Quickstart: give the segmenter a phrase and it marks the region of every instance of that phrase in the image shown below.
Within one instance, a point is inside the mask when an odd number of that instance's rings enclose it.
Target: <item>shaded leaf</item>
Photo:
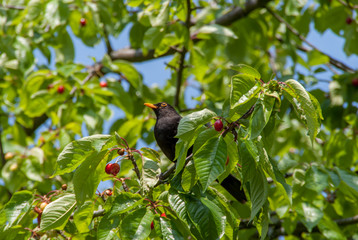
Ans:
[[[221,174],[225,171],[225,165],[227,157],[227,147],[225,142],[222,137],[217,138],[213,137],[206,142],[195,154],[193,157],[196,171],[203,188],[204,192],[210,184]]]

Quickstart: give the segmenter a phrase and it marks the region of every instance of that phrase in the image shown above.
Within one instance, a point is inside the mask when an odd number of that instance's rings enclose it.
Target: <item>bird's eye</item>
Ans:
[[[165,103],[161,103],[161,107],[166,107],[168,105]]]

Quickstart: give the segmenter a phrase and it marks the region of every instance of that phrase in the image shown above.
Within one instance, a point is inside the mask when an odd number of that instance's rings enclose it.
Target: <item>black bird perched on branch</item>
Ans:
[[[155,113],[157,118],[156,123],[154,129],[154,133],[156,141],[163,153],[167,156],[169,160],[174,161],[175,155],[175,147],[178,140],[175,136],[176,136],[178,127],[181,117],[172,106],[164,102],[155,104],[147,103],[143,104],[148,107],[152,108]],[[238,179],[231,175],[227,176],[221,183],[221,184],[229,193],[239,201],[243,203],[247,201],[244,191],[241,188],[241,183]],[[188,151],[188,157],[192,152],[192,146]]]

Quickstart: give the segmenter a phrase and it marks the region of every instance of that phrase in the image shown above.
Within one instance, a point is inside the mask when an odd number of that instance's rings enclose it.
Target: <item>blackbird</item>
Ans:
[[[155,104],[145,103],[144,105],[151,108],[155,113],[157,118],[156,123],[154,129],[154,133],[156,141],[160,148],[170,161],[174,161],[175,157],[175,148],[178,138],[175,138],[177,130],[181,117],[172,106],[164,102]],[[238,179],[231,175],[230,175],[221,182],[221,186],[222,186],[234,197],[240,202],[243,203],[247,201],[244,191],[241,188],[241,183]],[[192,152],[192,146],[188,151],[187,155],[189,156]]]

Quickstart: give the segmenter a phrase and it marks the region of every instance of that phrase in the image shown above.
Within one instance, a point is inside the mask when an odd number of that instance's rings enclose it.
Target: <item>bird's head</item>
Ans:
[[[144,105],[151,108],[155,113],[158,119],[158,117],[159,117],[175,115],[179,115],[178,114],[174,108],[170,105],[164,102],[162,102],[154,104],[150,103],[144,103]]]

